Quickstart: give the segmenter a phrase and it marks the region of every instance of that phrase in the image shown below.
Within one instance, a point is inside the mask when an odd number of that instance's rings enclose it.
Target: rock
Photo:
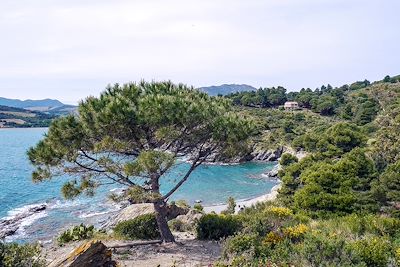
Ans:
[[[45,210],[47,206],[46,204],[40,204],[38,205],[32,206],[24,210],[20,213],[10,218],[0,220],[0,239],[2,239],[6,237],[14,234],[19,228],[23,220],[24,219],[33,215],[37,213],[41,212]]]
[[[106,230],[110,229],[114,227],[120,222],[136,218],[136,217],[147,214],[155,213],[154,207],[152,203],[143,203],[139,204],[133,204],[123,209],[115,216],[111,216],[99,229]],[[179,215],[187,214],[188,209],[182,208],[175,205],[169,205],[168,207],[167,216],[168,220],[175,218]]]
[[[117,266],[116,262],[112,261],[112,254],[111,250],[106,247],[101,241],[93,240],[92,241],[82,244],[67,255],[64,256],[59,259],[54,261],[50,263],[49,267],[106,267]]]
[[[265,173],[264,174],[270,178],[278,178],[278,173],[281,168],[282,168],[280,164],[276,164],[278,165],[274,166],[274,168],[269,171]]]
[[[203,213],[199,211],[192,209],[185,215],[180,215],[176,217],[176,219],[193,228],[194,228],[197,223],[203,215]]]
[[[252,160],[257,161],[264,161],[266,162],[277,161],[282,154],[284,150],[284,147],[281,146],[276,149],[262,150],[258,149],[254,149],[254,151],[250,154],[252,158]]]

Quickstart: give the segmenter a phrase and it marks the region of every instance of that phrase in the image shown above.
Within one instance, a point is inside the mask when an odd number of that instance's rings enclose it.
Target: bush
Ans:
[[[375,266],[377,267],[382,266],[382,267],[387,266],[389,261],[391,246],[390,242],[385,238],[381,238],[373,237],[367,239],[359,240],[351,244],[350,247],[361,260],[363,262],[368,266]]]
[[[73,241],[77,241],[92,238],[94,234],[95,230],[93,225],[89,226],[86,226],[82,224],[78,225],[80,226],[75,226],[72,228],[62,233],[57,239],[59,245],[63,245],[64,244]]]
[[[229,197],[227,202],[227,206],[226,210],[222,211],[222,214],[233,214],[235,213],[236,203],[233,197]]]
[[[178,207],[186,209],[190,209],[190,205],[186,202],[188,201],[182,200],[179,200],[171,202],[171,204],[175,204]]]
[[[14,243],[8,244],[4,244],[0,242],[0,267],[13,267],[18,266],[23,267],[27,266],[32,267],[42,267],[46,266],[45,261],[40,255],[40,246],[35,244],[27,244],[21,245]]]
[[[197,237],[200,239],[205,239],[218,240],[225,237],[230,236],[234,234],[239,230],[240,230],[242,226],[240,221],[237,216],[228,215],[207,214],[200,218],[200,219],[196,229],[197,233]]]
[[[173,219],[169,221],[168,224],[171,229],[171,230],[179,232],[184,232],[188,230],[189,230],[190,227],[180,220],[176,219]]]
[[[198,203],[196,203],[195,205],[194,203],[193,209],[200,212],[203,212],[204,209],[202,205]]]
[[[156,239],[160,238],[160,232],[159,234],[156,218],[154,214],[145,214],[137,217],[133,219],[125,221],[118,223],[114,229],[115,236],[125,239],[133,239],[131,240],[140,239],[148,240],[151,239]]]
[[[239,234],[234,236],[228,237],[224,244],[223,249],[223,253],[222,253],[224,257],[229,258],[233,256],[241,255],[244,252],[254,250],[254,249],[258,244],[257,236],[253,234]]]
[[[293,155],[288,153],[284,153],[281,157],[280,162],[279,160],[280,165],[285,166],[287,166],[293,163],[298,162],[298,161],[297,157]]]

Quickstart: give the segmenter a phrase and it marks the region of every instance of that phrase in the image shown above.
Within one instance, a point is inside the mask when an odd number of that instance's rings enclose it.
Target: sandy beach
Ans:
[[[261,202],[273,200],[277,197],[278,191],[280,189],[281,185],[280,183],[276,185],[270,190],[272,191],[268,193],[255,198],[249,199],[248,200],[236,201],[236,212],[240,210],[243,207],[249,207],[259,202]],[[219,213],[224,210],[226,209],[227,205],[225,204],[220,205],[205,206],[204,208],[204,212],[209,213],[213,211],[217,213]]]

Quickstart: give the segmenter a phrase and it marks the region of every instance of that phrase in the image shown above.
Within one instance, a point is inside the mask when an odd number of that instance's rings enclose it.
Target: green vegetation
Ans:
[[[236,203],[233,197],[229,197],[227,201],[227,208],[223,211],[220,213],[225,214],[233,214],[235,213]]]
[[[289,112],[273,108],[278,106],[253,104],[240,108],[241,112],[249,113],[257,118],[260,135],[252,139],[257,147],[269,147],[272,143],[307,152],[307,157],[299,159],[289,154],[283,154],[280,161],[282,167],[278,175],[283,183],[276,201],[248,208],[234,216],[243,227],[225,240],[223,258],[218,266],[398,266],[400,262],[400,137],[400,85],[398,77],[393,78],[387,77],[383,80],[372,84],[366,81],[339,88],[323,87],[314,91],[304,90],[298,93],[287,93],[285,99],[298,101],[304,110]],[[257,95],[257,92],[236,94],[243,96]],[[239,106],[244,104],[233,99]]]
[[[198,239],[207,239],[218,240],[225,237],[232,235],[236,232],[241,228],[241,224],[237,217],[230,215],[205,214],[201,217],[197,225],[196,231]]]
[[[26,244],[22,245],[15,243],[2,243],[0,240],[0,266],[5,267],[14,267],[18,266],[25,267],[42,267],[46,266],[46,262],[40,254],[41,249],[39,244]]]
[[[400,236],[400,220],[377,215],[358,215],[354,214],[330,219],[313,220],[310,218],[284,207],[272,206],[269,202],[248,209],[237,217],[242,221],[247,222],[248,226],[244,226],[241,231],[230,237],[225,241],[222,260],[217,266],[314,266],[389,266],[399,260],[398,256]],[[255,221],[259,222],[263,227],[255,227]]]
[[[117,237],[125,239],[133,240],[140,239],[144,240],[153,239],[160,239],[160,233],[158,230],[156,216],[153,214],[145,214],[137,217],[133,219],[121,222],[116,225],[114,229],[114,233]]]
[[[92,238],[95,234],[95,230],[93,225],[88,226],[81,224],[73,227],[60,234],[58,238],[57,239],[59,245],[63,245],[69,242],[74,241],[78,241]]]
[[[203,212],[203,208],[204,209],[202,205],[200,203],[196,203],[195,205],[194,203],[193,209],[197,211]]]

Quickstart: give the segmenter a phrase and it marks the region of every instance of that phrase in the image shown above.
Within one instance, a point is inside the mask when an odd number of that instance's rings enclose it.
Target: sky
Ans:
[[[400,34],[400,1],[395,0],[189,0],[19,0],[0,0],[0,97],[27,99],[55,98],[71,105],[90,95],[97,96],[109,84],[144,80],[168,80],[185,83],[197,87],[230,83],[248,84],[257,87],[284,86],[291,92],[306,87],[315,88],[324,84],[338,86],[367,78],[372,81],[381,79],[386,75],[400,75],[400,54],[399,50]]]

